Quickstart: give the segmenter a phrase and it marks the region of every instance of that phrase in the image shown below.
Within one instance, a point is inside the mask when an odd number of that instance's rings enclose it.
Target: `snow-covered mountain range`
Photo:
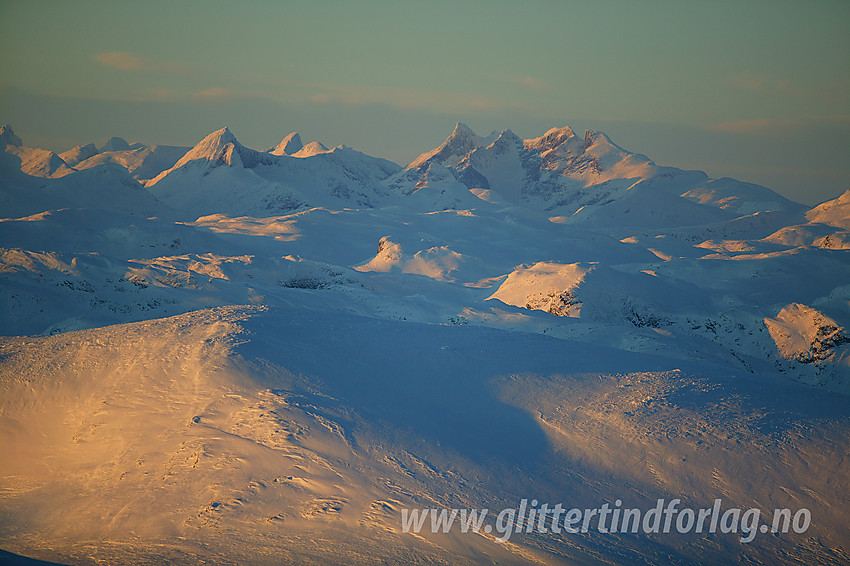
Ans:
[[[331,149],[292,133],[266,152],[244,147],[227,127],[211,133],[193,147],[130,144],[119,137],[57,153],[26,146],[8,125],[0,129],[0,360],[0,439],[15,456],[0,464],[0,549],[67,563],[213,560],[220,563],[372,562],[475,563],[700,563],[709,548],[720,563],[743,552],[753,564],[797,561],[844,562],[850,538],[845,450],[850,428],[850,192],[810,209],[758,185],[655,164],[649,157],[625,150],[601,132],[555,128],[526,141],[507,130],[483,137],[459,123],[443,144],[403,167],[344,146]],[[481,535],[402,535],[400,508],[506,505],[523,497],[573,498],[586,506],[606,498],[648,503],[661,493],[702,505],[722,496],[740,507],[809,506],[817,519],[806,536],[764,536],[744,547],[733,537],[527,535],[503,544]]]

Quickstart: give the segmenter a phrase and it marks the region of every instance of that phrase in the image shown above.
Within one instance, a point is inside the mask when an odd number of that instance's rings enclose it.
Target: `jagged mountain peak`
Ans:
[[[205,137],[190,150],[171,168],[163,172],[147,183],[147,186],[153,186],[170,173],[193,162],[205,166],[214,168],[220,166],[253,168],[258,165],[275,163],[280,157],[251,149],[242,145],[227,126],[211,133]]]
[[[117,136],[115,137],[111,137],[99,150],[99,152],[116,151],[123,151],[130,150],[131,148],[130,144],[122,138]]]
[[[234,134],[230,131],[229,127],[226,126],[209,134],[200,142],[202,143],[208,140],[217,140],[223,143],[238,143],[238,141]]]
[[[584,138],[586,145],[589,146],[594,143],[601,143],[608,144],[621,150],[625,151],[614,143],[608,135],[601,131],[586,129]]]
[[[89,143],[89,144],[77,146],[73,149],[81,151],[86,153],[90,153],[95,154],[97,150],[95,145],[93,144],[95,143]]]
[[[562,127],[554,127],[547,131],[540,137],[524,140],[525,147],[529,149],[536,149],[541,150],[552,149],[559,146],[568,140],[576,138],[575,132],[568,126]]]
[[[211,160],[218,159],[225,148],[229,145],[242,148],[242,145],[228,127],[224,127],[211,133],[206,136],[191,149],[178,163],[199,159],[207,159]]]
[[[63,159],[69,167],[73,167],[79,163],[98,154],[97,147],[92,143],[89,144],[77,146],[60,154],[59,157]]]
[[[498,132],[492,132],[489,136],[483,137],[479,136],[468,126],[461,122],[457,122],[452,132],[446,140],[438,147],[417,157],[407,168],[408,170],[419,169],[431,161],[436,160],[454,166],[470,152],[479,147],[487,147],[499,137]]]
[[[461,168],[465,168],[476,162],[480,159],[486,161],[511,153],[516,154],[523,149],[524,143],[522,139],[509,129],[508,129],[503,131],[490,143],[486,145],[480,145],[469,152],[457,165]]]
[[[499,132],[495,131],[491,132],[488,136],[480,136],[473,131],[469,126],[461,122],[457,122],[453,131],[444,144],[453,145],[461,144],[462,145],[470,145],[474,147],[485,147],[494,141],[499,137]]]
[[[476,135],[473,131],[469,126],[464,123],[459,121],[456,124],[451,135],[453,136],[458,135]]]
[[[32,176],[45,178],[54,177],[61,177],[74,172],[59,155],[52,151],[38,148],[25,146],[20,138],[15,134],[10,125],[6,124],[0,127],[0,152],[14,155],[17,159],[9,163],[17,161],[18,166],[22,172]]]
[[[569,126],[555,126],[546,131],[543,137],[560,136],[570,136],[575,135],[574,130]]]
[[[297,157],[308,157],[319,154],[324,153],[331,151],[322,143],[317,141],[314,141],[307,144],[302,147],[297,151],[292,154],[292,156]]]
[[[274,155],[291,155],[299,151],[304,147],[299,133],[294,131],[289,134],[276,146],[268,150],[268,152]]]
[[[597,160],[600,167],[604,170],[608,170],[618,164],[624,164],[628,163],[628,167],[641,166],[654,166],[654,164],[647,156],[629,151],[614,143],[608,135],[603,132],[594,130],[586,130],[584,138],[584,154]],[[633,170],[631,174],[636,174]],[[625,171],[621,172],[626,175]]]
[[[4,124],[0,129],[0,146],[4,147],[8,145],[18,146],[19,147],[23,145],[22,141],[14,132],[9,124]]]
[[[511,142],[509,143],[524,142],[521,138],[510,129],[506,129],[501,132],[496,139],[492,143],[494,144]]]

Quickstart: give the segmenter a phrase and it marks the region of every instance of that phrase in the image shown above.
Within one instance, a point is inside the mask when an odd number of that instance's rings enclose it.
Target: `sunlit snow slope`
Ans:
[[[331,150],[292,133],[266,152],[246,148],[227,127],[212,133],[192,148],[130,144],[119,138],[54,154],[28,147],[5,126],[0,160],[0,548],[16,554],[64,564],[478,564],[650,564],[745,563],[843,564],[850,561],[847,448],[850,437],[850,274],[847,194],[809,210],[759,186],[664,166],[619,147],[603,133],[557,128],[525,141],[508,130],[481,137],[460,123],[445,142],[404,168],[343,146]],[[760,534],[746,544],[735,534],[520,533],[501,543],[494,533],[402,533],[403,508],[515,508],[523,498],[585,509],[619,501],[647,510],[661,497],[700,509],[722,498],[724,507],[810,509],[813,523],[805,533]]]

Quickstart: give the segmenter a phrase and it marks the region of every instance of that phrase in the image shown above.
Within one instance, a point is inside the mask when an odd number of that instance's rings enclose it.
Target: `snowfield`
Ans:
[[[847,472],[850,437],[850,191],[810,210],[761,186],[663,166],[618,146],[603,133],[557,128],[525,141],[508,130],[481,137],[460,123],[443,144],[403,167],[343,146],[331,149],[291,133],[267,152],[246,148],[227,127],[212,133],[192,148],[130,144],[119,138],[58,153],[25,146],[8,126],[0,129],[0,434],[0,549],[59,564],[704,564],[845,564],[850,562],[850,477]],[[402,509],[509,509],[525,499],[590,510],[621,499],[624,506],[651,509],[658,498],[681,498],[683,507],[705,508],[722,498],[724,508],[809,509],[813,521],[805,533],[761,533],[748,543],[735,533],[518,533],[501,543],[494,532],[402,532]]]

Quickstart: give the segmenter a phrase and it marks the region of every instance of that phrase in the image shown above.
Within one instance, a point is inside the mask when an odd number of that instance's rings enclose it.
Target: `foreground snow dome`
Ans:
[[[247,148],[225,127],[189,147],[137,144],[118,138],[57,153],[27,146],[7,125],[0,133],[0,449],[0,559],[19,564],[766,564],[847,564],[850,560],[850,477],[847,472],[850,437],[850,192],[810,209],[761,186],[665,166],[620,147],[602,132],[554,128],[526,140],[507,130],[481,136],[459,123],[443,144],[403,167],[345,146],[330,148],[292,132],[266,152]]]

